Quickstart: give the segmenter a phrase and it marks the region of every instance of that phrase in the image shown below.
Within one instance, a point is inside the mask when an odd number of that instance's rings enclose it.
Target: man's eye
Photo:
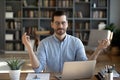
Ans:
[[[63,26],[66,22],[62,22]]]
[[[61,23],[57,22],[55,23],[58,25]]]

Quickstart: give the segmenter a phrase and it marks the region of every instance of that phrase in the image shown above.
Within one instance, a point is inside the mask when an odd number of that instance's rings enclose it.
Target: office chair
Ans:
[[[88,44],[89,45],[85,46],[85,50],[88,51],[93,51],[91,52],[95,51],[95,50],[97,47],[99,43],[99,41],[103,40],[104,39],[109,39],[111,41],[112,40],[113,32],[112,32],[109,30],[99,30],[95,29],[97,30],[90,30],[89,41],[88,39]]]

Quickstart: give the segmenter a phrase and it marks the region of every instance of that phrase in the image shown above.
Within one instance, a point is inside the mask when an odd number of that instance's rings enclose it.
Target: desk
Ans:
[[[26,61],[26,63],[22,68],[21,73],[20,80],[25,80],[27,75],[27,74],[33,72],[31,73],[35,72],[33,71],[29,62],[30,61]],[[10,80],[9,75],[9,69],[5,70],[3,70],[7,68],[7,65],[6,67],[4,66],[2,66],[4,67],[0,66],[0,80]],[[55,76],[56,73],[50,73],[50,80],[57,80]],[[93,78],[90,80],[97,80],[97,79],[94,75]],[[120,78],[114,78],[114,80],[120,80]],[[4,69],[1,69],[2,68]]]
[[[8,73],[3,73],[1,74],[0,72],[0,80],[10,80],[9,75]],[[20,80],[25,80],[28,73],[21,73],[20,78]],[[53,73],[50,73],[50,80],[58,80]],[[94,76],[91,80],[97,80]]]
[[[3,73],[1,74],[0,72],[0,80],[11,80],[9,78],[9,74],[7,73]],[[25,80],[28,73],[21,73],[20,80]],[[55,74],[54,73],[50,73],[50,80],[58,80],[55,76]],[[92,79],[89,80],[98,80],[94,75]],[[120,78],[114,78],[114,80],[120,80]]]

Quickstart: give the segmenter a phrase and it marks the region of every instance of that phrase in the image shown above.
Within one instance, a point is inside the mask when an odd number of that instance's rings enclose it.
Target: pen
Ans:
[[[40,79],[36,74],[33,79]]]

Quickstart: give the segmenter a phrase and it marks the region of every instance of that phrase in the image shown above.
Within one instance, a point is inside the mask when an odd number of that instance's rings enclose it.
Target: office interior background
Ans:
[[[7,3],[9,6],[9,0],[1,0],[0,7],[1,5],[0,11],[0,15],[1,13],[0,18],[0,35],[1,39],[0,44],[0,51],[1,53],[5,53],[6,49],[7,46],[7,48],[12,46],[13,47],[11,44],[5,44],[7,43],[11,43],[9,42],[14,43],[16,43],[16,44],[17,45],[19,49],[19,43],[18,45],[17,43],[21,42],[21,40],[17,40],[15,41],[13,40],[12,42],[8,40],[7,42],[5,39],[5,35],[7,31],[9,34],[9,32],[12,33],[12,29],[11,31],[5,29],[6,22],[4,21],[8,21],[8,22],[13,19],[5,19],[5,11]],[[120,26],[120,14],[119,16],[120,12],[119,7],[120,0],[105,0],[108,1],[107,9],[110,9],[106,11],[106,13],[108,12],[107,16],[107,20],[105,21],[107,24],[114,23],[114,24],[119,30]],[[22,26],[20,27],[26,26],[26,24],[32,23],[32,24],[36,23],[34,24],[38,24],[37,26],[42,26],[41,25],[41,23],[43,27],[45,25],[46,27],[45,21],[44,23],[45,18],[44,20],[43,18],[43,22],[41,21],[40,25],[39,25],[39,22],[33,21],[38,18],[33,19],[29,19],[28,21],[31,20],[31,21],[27,23],[27,17],[26,19],[25,17],[23,21],[22,19],[22,24],[24,25],[19,24]],[[22,35],[22,32],[20,31],[24,31],[23,30],[19,31],[17,31],[14,33],[15,31],[13,29],[13,33],[14,34],[20,34],[19,37]],[[74,9],[75,5],[73,5],[73,7],[66,10],[70,11],[72,9],[73,11],[72,12],[73,14],[75,10]],[[18,51],[20,51],[18,50],[12,49],[8,49],[8,53],[10,51],[15,51],[13,50]],[[22,44],[23,43],[20,43],[20,45],[22,45],[22,49],[20,47],[20,50],[25,50],[24,49],[24,48]],[[90,2],[94,1],[98,1],[96,0],[86,0],[86,1],[90,1]],[[26,10],[28,9],[23,7],[23,11],[23,13],[25,9]],[[20,0],[13,0],[13,2],[16,1],[22,1]],[[14,38],[18,39],[22,39],[20,38],[17,37],[17,36]],[[14,35],[6,35],[7,36],[11,36],[13,37]],[[70,32],[71,36],[72,35],[75,34]],[[29,10],[32,9],[33,11],[33,8],[28,8]],[[46,18],[47,22],[48,21],[50,20]],[[70,21],[73,21],[71,20],[75,18],[73,18],[72,17]],[[79,1],[83,1],[85,0],[77,0]],[[22,7],[21,6],[19,7],[18,8],[18,9]],[[89,23],[89,22],[87,19],[86,21]],[[73,27],[76,26],[72,24]],[[21,32],[19,33],[17,33],[17,32]],[[22,15],[25,16],[27,15]],[[76,35],[77,37],[77,32]],[[66,0],[62,0],[64,1]],[[46,7],[45,9],[47,9]],[[49,7],[48,9],[50,9]],[[36,8],[35,10],[37,10]],[[39,19],[38,21],[40,21]],[[90,22],[92,22],[91,20]],[[71,29],[73,30],[75,29]],[[31,27],[31,24],[30,25]]]
[[[10,58],[11,56],[18,57],[22,58],[22,59],[26,60],[26,64],[24,65],[22,70],[23,72],[23,74],[27,75],[27,73],[32,72],[33,72],[33,70],[30,64],[29,57],[26,51],[24,53],[25,49],[21,41],[21,36],[23,29],[19,30],[9,30],[8,28],[7,32],[9,33],[9,32],[15,35],[16,33],[14,32],[20,32],[20,37],[16,36],[14,39],[12,34],[9,38],[7,34],[7,39],[9,40],[5,40],[6,29],[5,27],[6,23],[5,22],[7,21],[11,23],[12,20],[14,23],[14,20],[17,21],[16,19],[18,19],[18,24],[20,19],[20,23],[22,20],[22,24],[21,27],[26,26],[27,24],[31,26],[31,24],[35,24],[33,23],[40,25],[39,22],[41,20],[43,20],[43,22],[41,21],[42,26],[46,25],[47,20],[48,21],[51,19],[47,18],[42,18],[40,17],[39,19],[35,17],[35,18],[26,18],[28,17],[21,19],[21,18],[14,18],[13,16],[13,19],[5,18],[6,6],[6,4],[11,4],[15,5],[14,7],[16,7],[16,5],[17,4],[13,4],[16,1],[22,1],[20,0],[0,0],[0,62],[5,60],[6,58]],[[115,64],[116,66],[116,70],[120,71],[120,66],[119,62],[120,60],[120,56],[118,56],[120,51],[120,41],[116,42],[116,44],[118,44],[117,50],[114,49],[116,49],[116,45],[113,49],[113,51],[107,52],[107,54],[103,52],[103,54],[102,54],[98,57],[98,61],[96,65],[95,73],[97,73],[107,65],[111,65]],[[109,22],[107,23],[109,24],[113,22],[117,29],[120,29],[120,8],[119,10],[120,4],[120,0],[104,0],[109,2],[108,6],[109,8],[109,10],[108,10],[105,8],[106,13],[107,11],[109,12],[107,18],[106,20],[105,18],[105,22]],[[7,80],[9,79],[8,74],[7,77],[3,75],[6,75],[4,74],[4,69],[7,67],[2,67],[1,69],[0,67],[0,71],[2,71],[0,74],[0,79],[3,80],[3,78]],[[40,8],[29,8],[21,7],[21,6],[16,8],[21,8],[23,9],[23,11],[28,9],[29,10],[40,10]],[[74,7],[76,6],[74,5],[75,6],[71,8],[71,7],[67,9],[68,8],[59,8],[61,9],[65,9],[69,11],[73,10],[74,11],[75,11]],[[81,20],[89,23],[89,22],[93,23],[92,22],[90,18],[88,19],[80,19]],[[46,7],[48,8],[42,8],[43,12],[44,10],[54,10],[54,8],[50,8]],[[99,1],[101,0],[75,0],[77,1]],[[74,19],[76,18],[72,18],[68,20],[71,22],[76,20]],[[23,80],[27,77],[25,76],[20,78],[25,78],[20,80]],[[48,34],[50,32],[46,31],[45,32],[45,34]],[[36,0],[26,0],[28,1],[38,1]],[[120,35],[116,37],[120,40]],[[43,33],[39,32],[41,33],[38,32],[38,34],[44,34],[44,32]],[[90,55],[88,51],[87,55],[89,58],[89,54]],[[17,46],[13,46],[14,43]],[[60,0],[61,1],[67,1],[65,0]],[[16,44],[16,43],[20,43],[21,44]],[[44,29],[40,29],[44,31]],[[90,12],[89,14],[86,15],[90,15]],[[29,22],[29,20],[30,20],[32,21]],[[18,46],[21,45],[22,47]],[[56,0],[56,1],[60,1],[58,0]],[[86,6],[90,4],[85,5]],[[80,20],[79,19],[75,19],[78,20]],[[74,31],[74,29],[71,30]],[[44,37],[43,35],[42,39]],[[7,42],[8,44],[8,45],[6,44]],[[44,1],[46,0],[41,0]],[[23,15],[26,16],[28,15]],[[27,19],[28,19],[28,23],[27,20]],[[95,21],[97,20],[96,18]],[[35,21],[37,20],[38,22]],[[13,40],[16,39],[18,40]],[[17,6],[19,6],[18,4]],[[8,8],[10,8],[9,6]],[[56,7],[55,9],[57,9]],[[31,17],[33,17],[32,15]],[[104,21],[104,19],[102,20]],[[46,22],[44,22],[45,20]],[[9,44],[10,42],[10,46]],[[112,50],[111,48],[110,50]],[[114,54],[115,52],[115,56]],[[116,54],[117,52],[117,56]],[[1,67],[1,63],[0,65]],[[6,2],[7,1],[9,2]],[[101,8],[100,9],[101,11]],[[104,12],[104,9],[103,10]],[[43,13],[44,15],[44,12]]]

